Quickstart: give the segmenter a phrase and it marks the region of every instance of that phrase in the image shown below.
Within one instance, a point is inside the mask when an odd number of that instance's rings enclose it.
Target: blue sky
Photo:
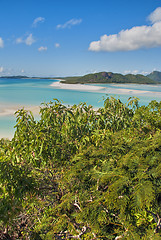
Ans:
[[[98,0],[84,0],[78,1],[68,0],[1,0],[0,29],[0,76],[5,75],[12,75],[45,76],[50,77],[63,76],[82,75],[93,72],[108,71],[123,73],[141,73],[146,74],[155,70],[161,71],[161,2],[158,0],[120,0]]]

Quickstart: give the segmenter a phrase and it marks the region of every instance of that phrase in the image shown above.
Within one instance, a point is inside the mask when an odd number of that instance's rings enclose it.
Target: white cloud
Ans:
[[[34,39],[32,34],[29,34],[27,38],[23,39],[21,37],[16,39],[16,42],[17,44],[24,43],[29,46],[33,44],[35,41],[35,39]]]
[[[139,70],[126,70],[122,73],[126,75],[127,74],[132,74],[136,75],[137,74],[147,75],[151,72]]]
[[[142,71],[141,74],[146,76],[147,75],[151,73],[147,71],[146,71]]]
[[[0,48],[3,48],[4,46],[4,42],[2,38],[0,36]]]
[[[23,43],[23,39],[21,38],[17,38],[16,41],[17,44]]]
[[[161,7],[157,7],[159,8],[155,9],[155,11],[154,11],[149,15],[148,19],[153,23],[160,21],[161,21]]]
[[[1,74],[4,70],[4,68],[2,67],[0,67],[0,72]]]
[[[26,45],[30,45],[29,46],[33,44],[35,41],[35,40],[32,35],[33,34],[29,34],[29,35],[25,40]]]
[[[161,20],[158,16],[158,18],[155,18],[155,20],[154,24],[150,26],[142,25],[144,26],[137,26],[130,29],[120,31],[118,34],[109,35],[105,35],[101,36],[99,41],[94,41],[90,43],[89,50],[98,52],[101,51],[113,52],[118,51],[126,51],[135,50],[143,48],[149,48],[161,46]],[[152,13],[153,14],[156,10]]]
[[[82,19],[72,19],[63,24],[58,24],[56,28],[59,29],[70,28],[75,25],[79,25],[82,21]]]
[[[14,76],[18,75],[22,75],[26,74],[26,71],[23,69],[21,69],[17,68],[19,69],[15,68],[14,69],[12,68],[6,68],[0,67],[0,76],[12,76],[10,75]]]
[[[55,43],[55,48],[59,48],[60,46],[60,44],[59,43]]]
[[[139,74],[139,70],[126,70],[125,69],[124,74]]]
[[[47,47],[44,47],[42,46],[38,48],[38,51],[42,52],[40,51],[46,51],[47,49]]]
[[[38,23],[41,23],[45,21],[45,18],[41,17],[39,17],[35,19],[32,25],[34,27],[36,27]]]

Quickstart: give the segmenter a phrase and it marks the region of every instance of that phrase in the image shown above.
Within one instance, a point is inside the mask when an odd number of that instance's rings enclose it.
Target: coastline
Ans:
[[[58,89],[72,90],[76,91],[91,92],[96,92],[106,94],[126,95],[137,96],[149,96],[149,97],[154,95],[158,97],[160,97],[161,96],[161,92],[157,92],[145,90],[140,90],[128,88],[119,88],[119,85],[120,84],[115,84],[113,85],[118,86],[118,88],[114,88],[105,86],[82,84],[73,84],[63,83],[59,82],[64,80],[61,79],[53,79],[58,81],[56,82],[52,82],[49,86]],[[0,117],[10,116],[14,116],[15,112],[19,109],[20,109],[24,108],[25,110],[30,111],[35,115],[39,115],[40,107],[41,106],[32,105],[28,105],[14,104],[10,103],[0,102]]]
[[[12,105],[6,104],[8,105],[3,105],[3,107],[0,103],[0,123],[1,127],[0,132],[0,139],[2,139],[2,138],[11,140],[13,138],[15,130],[14,127],[16,124],[16,119],[15,112],[20,109],[24,108],[25,110],[30,111],[32,112],[35,118],[38,116],[39,116],[40,108],[39,106],[28,106]]]
[[[128,89],[123,89],[119,88],[117,89],[109,88],[108,91],[109,93],[116,94],[135,94],[133,95],[137,94],[135,95],[141,94],[145,94],[150,93],[150,91],[142,90]]]
[[[0,117],[9,116],[14,116],[15,112],[19,109],[20,109],[24,108],[25,110],[30,111],[35,115],[39,115],[40,107],[41,106],[28,106],[12,105],[5,105],[1,106],[0,104]]]
[[[76,100],[77,102],[80,96],[80,102],[84,101],[92,105],[96,111],[99,107],[95,107],[95,104],[89,103],[92,102],[96,103],[96,101],[98,96],[98,101],[105,96],[109,97],[113,96],[120,99],[125,102],[128,97],[138,97],[143,103],[147,105],[147,102],[155,98],[157,102],[161,100],[161,85],[157,86],[158,85],[153,85],[154,88],[150,87],[138,87],[138,89],[134,87],[134,89],[127,84],[116,84],[114,83],[102,85],[104,84],[72,84],[64,83],[65,80],[61,79],[55,78],[55,82],[53,81],[47,81],[46,86],[49,91],[51,98],[57,98],[61,99],[68,105],[68,101],[63,99],[64,97],[69,96],[69,101],[72,106]],[[4,101],[3,94],[0,103],[0,138],[7,138],[12,139],[14,132],[14,127],[16,123],[16,119],[15,112],[20,109],[24,108],[24,109],[33,113],[34,117],[39,118],[40,107],[37,102],[33,105],[26,102],[26,104],[20,101],[15,104],[9,96],[10,101]],[[45,94],[49,94],[45,90],[41,90],[43,85],[40,85],[41,94],[42,98],[46,96]],[[59,91],[64,89],[66,91]],[[113,84],[116,87],[112,87]],[[98,103],[97,101],[97,105],[100,106]],[[3,89],[1,88],[1,89],[3,93]],[[129,85],[133,86],[132,84]]]
[[[81,84],[72,84],[60,83],[60,80],[63,81],[60,79],[54,79],[59,81],[58,82],[54,82],[51,84],[49,85],[52,87],[56,88],[69,90],[86,91],[97,91],[105,89],[106,87],[97,86]]]
[[[116,88],[116,89],[104,86],[104,87],[102,86],[82,84],[73,84],[61,83],[62,79],[56,79],[54,79],[59,81],[57,82],[53,82],[50,86],[55,88],[69,90],[83,91],[88,92],[98,92],[108,94],[121,94],[123,95],[128,94],[133,96],[136,95],[152,95],[154,94],[160,96],[161,94],[160,92],[156,92],[144,90],[139,90],[128,88],[119,88],[119,86],[117,83],[118,87],[118,89]]]

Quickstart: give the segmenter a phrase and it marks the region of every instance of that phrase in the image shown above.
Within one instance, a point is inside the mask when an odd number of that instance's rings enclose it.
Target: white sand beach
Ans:
[[[37,116],[39,116],[40,107],[38,106],[24,106],[18,105],[4,104],[0,103],[0,139],[2,138],[6,138],[11,140],[13,138],[15,130],[14,127],[16,124],[16,116],[14,116],[15,112],[19,109],[20,109],[24,108],[25,110],[30,111],[32,112],[35,118],[37,118]]]
[[[129,89],[125,89],[121,88],[117,89],[112,88],[108,88],[107,90],[109,93],[116,94],[136,94],[136,95],[140,94],[144,94],[149,93],[149,91],[137,90]]]
[[[0,117],[3,116],[13,116],[15,112],[19,109],[20,109],[24,108],[25,110],[30,111],[35,115],[38,115],[40,110],[40,107],[38,106],[29,106],[13,105],[4,105],[0,104]]]
[[[63,80],[59,79],[55,79],[59,81],[57,82],[53,82],[50,86],[54,87],[55,88],[70,90],[84,91],[93,92],[93,91],[102,93],[111,94],[126,94],[134,96],[141,95],[155,95],[153,94],[160,96],[161,94],[160,92],[155,92],[144,90],[137,90],[129,88],[130,89],[123,88],[119,88],[119,86],[118,84],[118,88],[106,87],[94,85],[80,84],[69,84],[59,82]],[[116,84],[115,86],[117,86]]]
[[[105,88],[107,89],[106,92],[108,94],[125,94],[131,96],[129,95],[134,96],[139,96],[137,97],[142,96],[156,96],[161,97],[161,92],[156,92],[144,90],[127,89],[119,88],[118,89],[116,88],[117,89],[111,88]]]
[[[81,84],[70,84],[60,83],[60,81],[58,82],[54,82],[49,86],[55,87],[53,88],[65,89],[69,90],[88,91],[97,91],[105,89],[106,87],[95,86],[91,85]]]

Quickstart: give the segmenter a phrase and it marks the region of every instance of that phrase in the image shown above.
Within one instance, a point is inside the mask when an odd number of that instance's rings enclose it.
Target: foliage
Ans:
[[[136,75],[132,74],[123,75],[118,73],[106,72],[98,72],[100,73],[88,74],[83,76],[75,77],[70,77],[64,78],[65,82],[68,83],[106,83],[129,83],[146,84],[154,84],[158,83],[157,80],[149,78],[149,77],[139,74]],[[61,82],[64,83],[64,81]]]
[[[124,105],[120,100],[113,97],[105,99],[103,108],[96,110],[84,103],[67,107],[57,100],[41,106],[40,118],[37,122],[31,113],[21,109],[16,112],[17,120],[15,135],[12,141],[1,139],[0,143],[0,239],[30,239],[34,240],[45,239],[80,239],[85,240],[98,239],[102,240],[111,239],[137,239],[160,239],[161,217],[161,111],[161,102],[152,101],[148,106],[139,107],[137,98],[131,99]]]

